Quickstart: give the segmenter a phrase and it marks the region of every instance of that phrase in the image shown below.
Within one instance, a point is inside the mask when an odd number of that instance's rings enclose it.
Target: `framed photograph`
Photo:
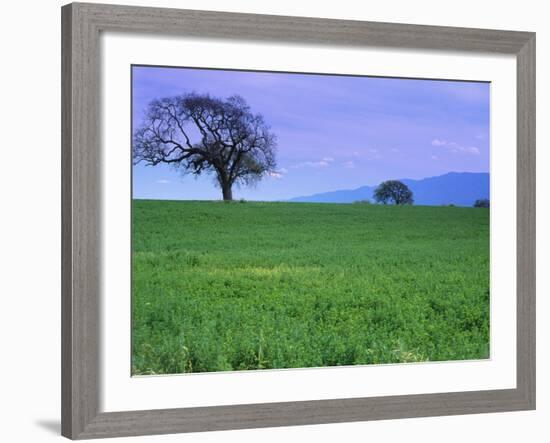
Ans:
[[[62,435],[76,439],[327,423],[535,409],[535,33],[76,3],[62,7],[62,256]]]

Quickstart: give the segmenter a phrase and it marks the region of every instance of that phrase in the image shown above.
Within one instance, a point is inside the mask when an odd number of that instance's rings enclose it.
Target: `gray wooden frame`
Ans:
[[[342,422],[535,409],[535,33],[275,16],[75,3],[62,7],[62,360],[62,435],[75,439]],[[517,61],[517,387],[512,389],[484,391],[309,401],[137,411],[103,412],[99,410],[100,240],[100,174],[99,123],[100,119],[99,96],[100,60],[99,37],[101,31],[166,34],[229,39],[243,39],[362,47],[371,46],[513,54]]]

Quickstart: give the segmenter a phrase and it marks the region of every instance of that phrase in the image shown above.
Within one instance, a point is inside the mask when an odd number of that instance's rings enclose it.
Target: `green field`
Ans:
[[[482,359],[489,357],[489,210],[471,208],[290,203],[158,201],[133,200],[132,366],[134,375],[275,368],[286,368],[449,360]]]

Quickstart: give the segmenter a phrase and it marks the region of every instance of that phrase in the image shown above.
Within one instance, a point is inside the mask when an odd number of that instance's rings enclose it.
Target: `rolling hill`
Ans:
[[[451,172],[443,175],[416,180],[412,179],[401,179],[413,192],[415,204],[432,206],[453,204],[459,206],[472,206],[476,199],[489,198],[490,182],[489,173]],[[367,199],[372,201],[376,186],[364,186],[356,189],[346,190],[339,190],[307,196],[302,196],[291,199],[288,201],[295,202],[338,203],[352,203],[356,201]]]

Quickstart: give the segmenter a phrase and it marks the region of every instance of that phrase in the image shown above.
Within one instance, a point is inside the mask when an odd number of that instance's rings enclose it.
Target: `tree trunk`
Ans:
[[[221,187],[222,187],[223,200],[225,201],[229,201],[233,200],[232,191],[232,184],[225,182],[227,183],[223,183]]]

